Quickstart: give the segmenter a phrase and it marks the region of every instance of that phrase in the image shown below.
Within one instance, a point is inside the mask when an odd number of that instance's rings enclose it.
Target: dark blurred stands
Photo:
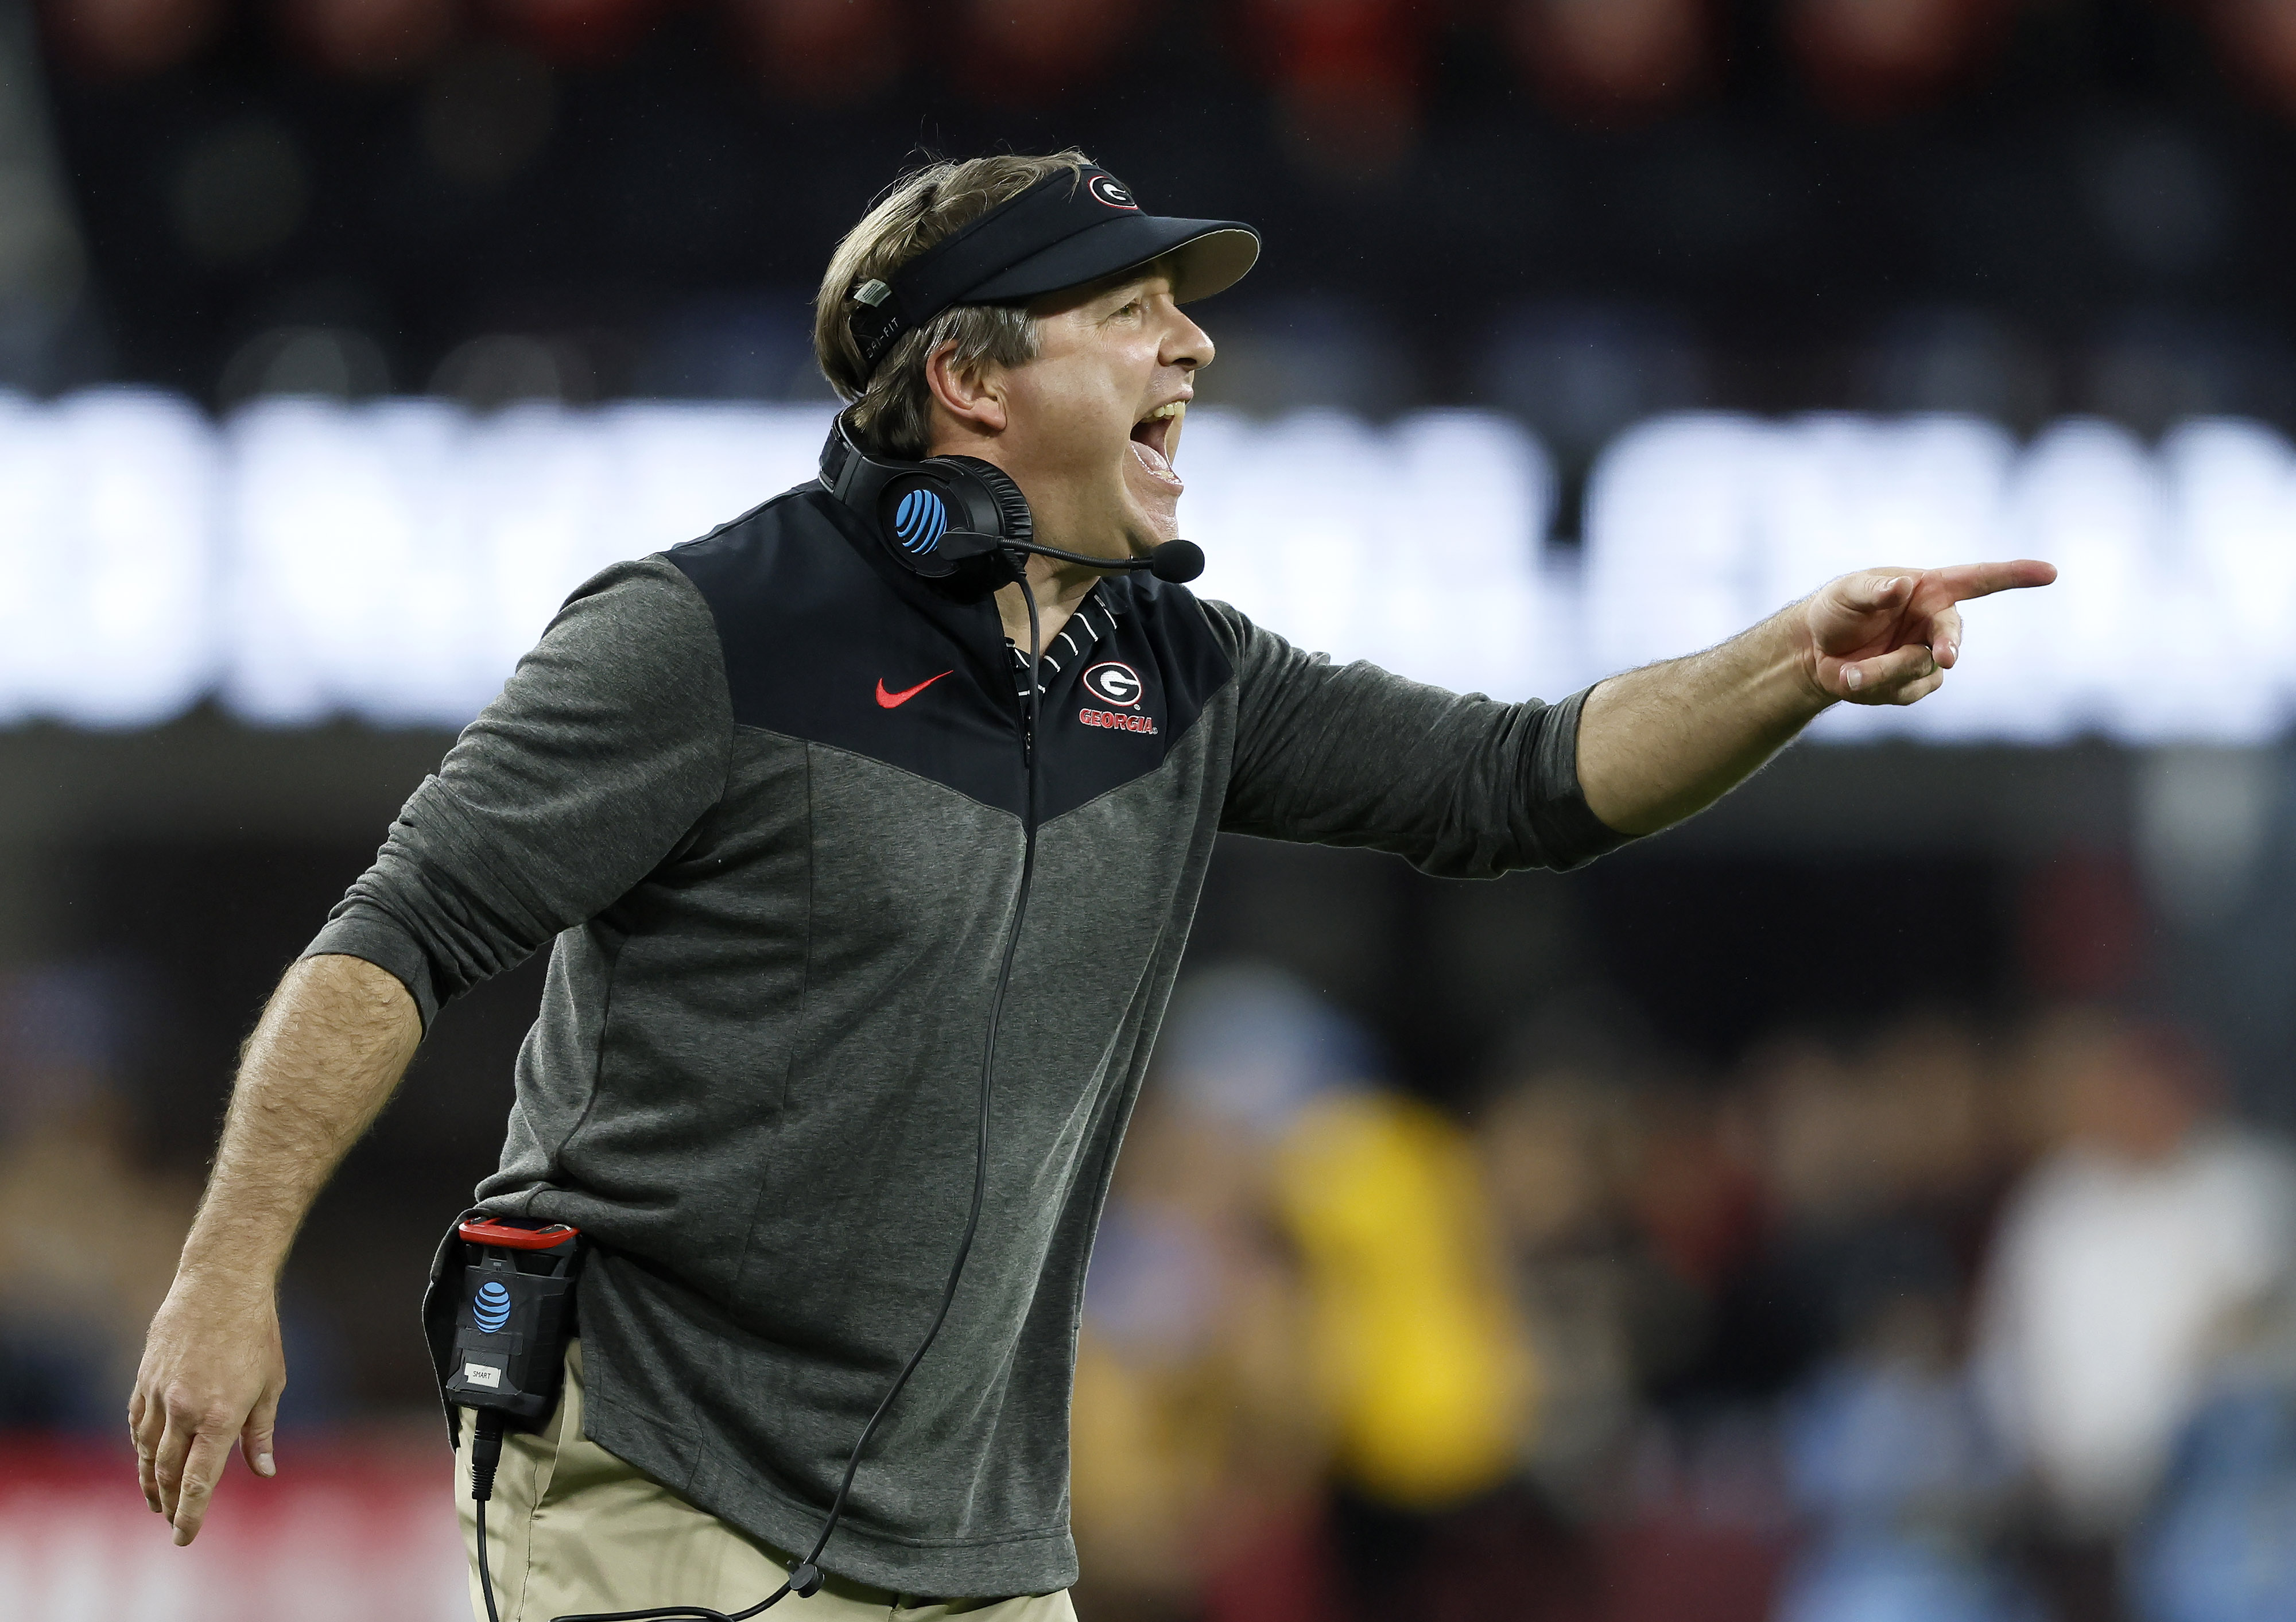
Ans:
[[[1155,207],[1251,217],[1269,234],[1264,276],[1218,312],[1236,358],[1234,398],[1255,405],[1484,400],[1526,412],[1576,457],[1632,412],[1677,405],[1974,408],[2020,425],[2089,409],[2145,425],[2199,410],[2288,418],[2286,221],[2272,204],[2296,143],[2296,31],[2275,1],[1792,0],[1729,7],[1702,0],[55,0],[42,9],[60,191],[28,230],[18,293],[51,307],[47,348],[29,324],[5,375],[39,389],[108,375],[158,382],[220,404],[261,388],[605,396],[688,390],[772,398],[802,389],[804,304],[830,243],[891,173],[921,151],[1077,142],[1128,176]],[[22,82],[20,168],[39,170],[41,99]],[[1334,330],[1353,334],[1349,352],[1305,365]],[[509,336],[529,345],[521,357],[467,348]]]

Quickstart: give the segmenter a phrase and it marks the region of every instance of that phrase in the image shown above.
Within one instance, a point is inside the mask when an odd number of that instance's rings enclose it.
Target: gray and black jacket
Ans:
[[[996,1595],[1059,1589],[1077,1577],[1068,1524],[1068,1409],[1081,1296],[1096,1219],[1219,831],[1390,849],[1434,874],[1469,877],[1582,863],[1620,841],[1589,812],[1576,783],[1578,698],[1553,707],[1459,696],[1296,650],[1226,606],[1140,576],[1103,580],[1048,650],[1038,738],[1026,738],[1013,657],[991,602],[955,601],[903,569],[852,513],[808,485],[686,546],[607,569],[582,587],[406,807],[309,952],[356,954],[403,979],[428,1021],[445,1001],[553,944],[541,1012],[521,1050],[502,1167],[478,1191],[488,1208],[576,1224],[596,1241],[580,1301],[590,1436],[696,1504],[783,1551],[809,1548],[849,1449],[937,1307],[972,1190],[978,1093],[993,990],[1010,930],[1020,930],[996,1045],[992,1149],[980,1235],[944,1332],[872,1445],[826,1565],[854,1578],[912,1593]]]

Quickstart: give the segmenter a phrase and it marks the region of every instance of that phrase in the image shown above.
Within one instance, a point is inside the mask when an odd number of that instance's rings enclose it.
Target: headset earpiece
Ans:
[[[997,507],[1000,522],[995,533],[999,540],[1025,544],[1034,540],[1032,514],[1023,493],[1007,473],[991,463],[972,456],[950,455],[931,459],[925,465],[959,467],[984,486]]]
[[[916,575],[963,591],[988,591],[1021,578],[1021,561],[1004,544],[1027,545],[1033,537],[1033,521],[1023,493],[1004,471],[977,457],[943,456],[915,463],[877,459],[858,449],[841,414],[835,422],[822,457],[821,481],[830,493],[865,519],[891,556]]]

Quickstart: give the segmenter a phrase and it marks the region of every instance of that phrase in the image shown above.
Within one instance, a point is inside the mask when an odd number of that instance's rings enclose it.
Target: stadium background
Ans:
[[[2296,1611],[2296,1371],[2284,1299],[2296,1223],[2276,1132],[2296,1116],[2296,765],[2284,741],[2296,685],[2296,374],[2290,371],[2296,6],[2288,0],[62,0],[6,8],[0,84],[0,1612],[34,1616],[459,1615],[459,1581],[410,1305],[432,1239],[492,1158],[537,963],[455,1007],[315,1215],[284,1286],[292,1372],[279,1484],[233,1473],[201,1544],[178,1553],[136,1504],[119,1413],[253,1012],[412,788],[590,566],[685,537],[802,476],[826,406],[807,353],[808,283],[859,204],[916,153],[1080,143],[1159,209],[1254,220],[1269,249],[1252,281],[1201,313],[1220,346],[1181,463],[1218,590],[1305,642],[1514,698],[1702,643],[1855,562],[2033,553],[2065,566],[2054,594],[1973,609],[1968,668],[1906,717],[1836,717],[1718,812],[1579,874],[1448,886],[1378,856],[1234,842],[1224,850],[1094,1278],[1078,1390],[1077,1513],[1090,1622],[1466,1614],[1592,1622],[1921,1618],[2225,1622]]]

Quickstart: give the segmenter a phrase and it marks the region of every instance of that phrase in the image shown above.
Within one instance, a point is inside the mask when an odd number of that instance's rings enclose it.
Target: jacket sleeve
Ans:
[[[603,911],[667,857],[724,791],[731,741],[731,709],[719,645],[709,609],[680,571],[659,558],[613,566],[578,589],[504,686],[402,808],[373,865],[351,888],[303,955],[348,954],[376,963],[405,982],[427,1028],[445,1002],[521,962],[559,933]]]
[[[1238,689],[1237,733],[1222,827],[1226,831],[1292,840],[1374,848],[1402,855],[1424,871],[1442,877],[1488,877],[1522,867],[1572,868],[1627,842],[1589,810],[1577,776],[1577,733],[1585,691],[1557,704],[1498,702],[1479,694],[1459,695],[1402,678],[1365,662],[1335,667],[1326,656],[1301,651],[1224,603],[1207,602],[1215,630],[1232,647]]]

